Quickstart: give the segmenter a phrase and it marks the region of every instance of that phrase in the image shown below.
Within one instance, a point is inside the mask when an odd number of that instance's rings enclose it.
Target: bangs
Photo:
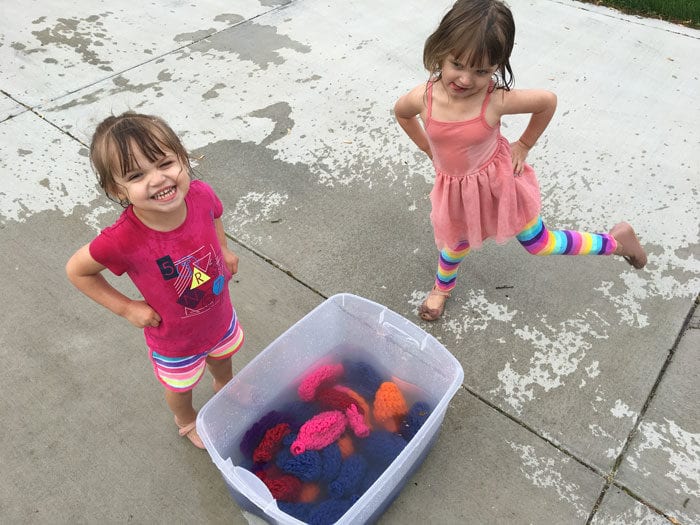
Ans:
[[[154,162],[166,155],[166,150],[172,151],[179,156],[177,148],[168,144],[164,137],[155,129],[148,129],[139,122],[125,122],[121,130],[117,128],[122,126],[116,126],[113,130],[111,147],[118,172],[122,175],[140,168],[134,158],[133,149],[137,148],[149,162]]]
[[[454,41],[454,46],[450,53],[459,61],[473,68],[497,66],[503,64],[507,59],[509,52],[506,45],[499,36],[499,32],[492,28],[486,32],[484,27],[476,27],[469,30],[460,32],[461,34],[455,35]]]

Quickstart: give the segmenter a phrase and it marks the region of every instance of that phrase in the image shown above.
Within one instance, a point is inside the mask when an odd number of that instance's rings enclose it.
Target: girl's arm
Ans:
[[[76,252],[69,260],[66,266],[66,271],[68,278],[74,286],[96,302],[118,315],[125,318],[134,325],[140,328],[148,326],[156,327],[160,324],[161,318],[145,301],[138,300],[132,300],[111,286],[101,274],[105,267],[94,260],[89,251],[89,245],[85,245]]]
[[[238,270],[239,257],[235,255],[235,253],[230,250],[227,245],[227,239],[221,218],[218,218],[214,220],[217,236],[218,237],[225,263],[232,274],[236,274]]]
[[[494,97],[499,102],[496,106],[500,115],[531,113],[531,118],[526,128],[518,140],[511,144],[511,152],[513,163],[514,173],[518,175],[522,173],[524,161],[529,151],[535,144],[545,130],[552,118],[556,109],[557,99],[554,93],[544,90],[513,90],[503,92],[503,97]]]
[[[395,104],[394,109],[395,116],[399,124],[413,142],[417,145],[419,149],[427,154],[432,160],[432,153],[427,136],[418,118],[425,106],[424,102],[425,92],[425,85],[419,85],[408,93],[400,98]]]

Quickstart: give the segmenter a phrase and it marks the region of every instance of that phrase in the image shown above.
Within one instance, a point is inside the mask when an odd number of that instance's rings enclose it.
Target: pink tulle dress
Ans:
[[[431,147],[436,175],[435,183],[430,195],[432,210],[430,216],[438,249],[455,248],[460,242],[467,241],[473,249],[478,249],[486,238],[493,238],[501,244],[521,231],[527,223],[539,215],[541,206],[539,186],[533,169],[526,164],[521,176],[515,177],[512,166],[510,144],[500,133],[500,122],[492,127],[486,122],[485,113],[491,97],[491,92],[487,93],[478,117],[464,121],[440,121],[432,118],[432,82],[428,84],[427,99],[427,117],[424,125]]]

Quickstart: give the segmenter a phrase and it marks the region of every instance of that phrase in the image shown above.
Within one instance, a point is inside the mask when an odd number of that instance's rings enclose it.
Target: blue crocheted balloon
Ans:
[[[337,478],[330,483],[329,490],[331,497],[335,498],[339,498],[357,493],[368,467],[367,461],[360,454],[352,454],[343,461]]]
[[[342,462],[342,457],[338,443],[332,443],[320,451],[322,463],[322,467],[320,479],[328,483],[335,479],[338,475]]]
[[[426,403],[421,401],[414,404],[409,411],[400,427],[400,434],[408,441],[412,439],[425,422],[429,416],[431,411],[430,406]]]
[[[310,450],[296,456],[290,455],[291,457],[281,466],[282,470],[297,477],[303,481],[316,481],[321,477],[322,469],[322,459],[318,451]]]
[[[354,503],[356,501],[352,499],[330,499],[321,503],[311,510],[306,519],[306,522],[310,525],[329,525],[334,523],[340,519]]]
[[[400,453],[407,444],[406,440],[400,436],[384,430],[376,430],[370,434],[367,438],[360,440],[362,451],[369,461],[374,463],[382,467],[388,466]]]
[[[371,486],[381,475],[385,469],[381,467],[370,465],[364,477],[360,484],[358,492],[360,494],[362,494],[368,490]]]
[[[298,520],[306,522],[311,510],[312,510],[313,504],[305,503],[296,503],[280,501],[276,501],[279,509],[291,516],[297,518]]]
[[[300,400],[291,402],[285,405],[282,410],[289,415],[290,421],[290,426],[294,432],[297,432],[301,426],[319,412],[318,407],[313,403],[305,402]]]
[[[384,380],[381,376],[372,366],[365,362],[359,361],[343,360],[342,364],[345,370],[345,374],[343,382],[349,387],[353,389],[370,403],[374,400],[375,394],[381,384]]]

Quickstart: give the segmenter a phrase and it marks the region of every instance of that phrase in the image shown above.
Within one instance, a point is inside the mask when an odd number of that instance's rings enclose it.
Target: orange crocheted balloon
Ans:
[[[337,442],[341,453],[342,458],[344,459],[353,454],[355,450],[352,438],[348,434],[344,434],[339,438]]]
[[[375,396],[373,415],[378,424],[388,431],[396,433],[400,427],[400,421],[408,412],[408,407],[403,395],[395,383],[388,381],[381,384]]]
[[[318,483],[307,482],[302,484],[301,489],[299,496],[299,502],[306,503],[310,503],[316,501],[320,493],[320,487]]]

